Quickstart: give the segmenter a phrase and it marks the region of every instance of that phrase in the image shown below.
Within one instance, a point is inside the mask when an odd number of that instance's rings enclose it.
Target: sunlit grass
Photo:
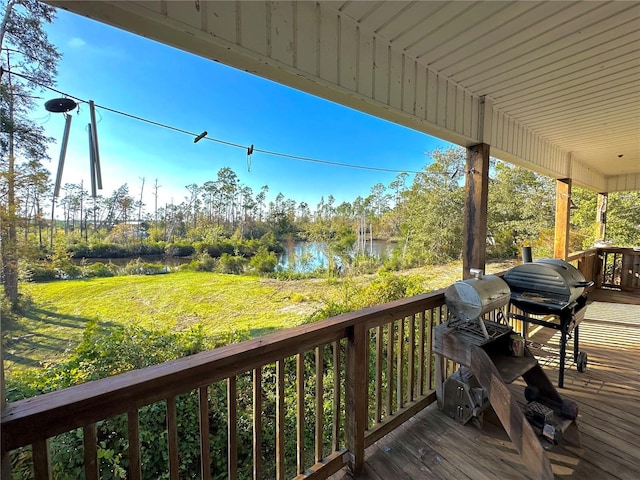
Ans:
[[[21,318],[5,329],[5,367],[9,375],[13,369],[41,365],[59,360],[79,343],[88,321],[96,320],[103,327],[133,324],[150,330],[161,329],[184,330],[196,325],[202,325],[204,335],[213,338],[260,336],[277,330],[299,325],[328,300],[343,301],[345,296],[344,279],[337,280],[315,279],[282,281],[252,276],[219,274],[204,272],[178,272],[165,275],[143,276],[130,276],[22,284],[21,293],[30,299]],[[425,292],[445,287],[461,277],[461,261],[449,264],[415,269],[402,273],[422,278]],[[503,263],[488,265],[488,272],[503,270],[509,267]],[[353,278],[359,284],[367,283],[373,276]]]

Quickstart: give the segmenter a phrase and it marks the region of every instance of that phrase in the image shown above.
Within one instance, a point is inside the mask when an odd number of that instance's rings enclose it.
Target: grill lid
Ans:
[[[480,278],[469,279],[462,281],[458,281],[448,287],[445,291],[445,301],[448,308],[455,318],[466,321],[473,320],[479,318],[487,312],[500,308],[508,303],[510,298],[510,290],[506,283],[499,277],[492,275],[487,275]]]
[[[520,298],[525,294],[532,297],[537,297],[542,302],[557,302],[561,304],[567,304],[575,301],[583,294],[585,287],[591,286],[594,282],[587,282],[579,270],[567,262],[557,259],[541,259],[530,263],[526,263],[512,268],[502,277],[509,286],[512,292],[512,298]]]

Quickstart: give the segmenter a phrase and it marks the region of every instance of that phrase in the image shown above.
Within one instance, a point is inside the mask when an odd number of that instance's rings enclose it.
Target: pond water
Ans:
[[[328,268],[328,259],[325,244],[316,242],[296,242],[288,246],[285,246],[285,252],[279,256],[279,260],[278,267],[286,270],[290,270],[299,273],[311,272],[318,268]],[[395,248],[396,244],[382,240],[374,240],[367,243],[366,253],[374,257],[382,259],[390,255],[391,251]],[[340,262],[336,257],[335,261],[339,266]]]
[[[327,268],[328,262],[325,245],[317,242],[295,242],[285,247],[285,251],[278,256],[278,267],[284,270],[289,270],[298,273],[311,272],[318,268]],[[397,244],[381,240],[374,240],[367,243],[367,254],[379,258],[386,258]],[[159,255],[141,257],[142,261],[152,263],[159,263],[174,268],[191,261],[191,257],[170,257]],[[123,267],[133,260],[132,258],[89,258],[87,259],[74,259],[75,263],[91,264],[96,262],[111,263]],[[335,263],[340,264],[338,258]]]

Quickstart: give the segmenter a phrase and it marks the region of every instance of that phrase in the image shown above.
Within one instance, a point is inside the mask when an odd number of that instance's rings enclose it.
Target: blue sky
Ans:
[[[238,70],[64,11],[59,11],[55,22],[47,28],[49,37],[63,55],[58,71],[56,88],[77,98],[94,100],[96,104],[196,133],[206,130],[211,137],[242,145],[254,144],[256,148],[335,162],[414,171],[420,170],[430,161],[425,152],[450,145],[443,141]],[[194,138],[99,109],[98,114],[98,131],[104,188],[100,194],[107,196],[122,183],[127,183],[133,196],[139,196],[142,177],[146,179],[144,201],[150,209],[153,205],[151,184],[158,178],[160,201],[180,203],[187,194],[186,185],[215,179],[220,168],[231,167],[244,185],[248,185],[257,193],[263,185],[269,185],[269,199],[280,193],[298,202],[305,201],[313,208],[323,196],[333,195],[338,203],[367,195],[376,183],[388,185],[398,174],[317,164],[254,153],[248,169],[246,151],[208,141],[193,143]],[[79,113],[74,112],[62,183],[89,183],[87,124],[89,120],[88,105],[81,104]],[[56,170],[64,122],[63,114],[50,114],[42,107],[33,115],[58,142],[50,147],[51,171]],[[60,96],[45,90],[44,100]]]

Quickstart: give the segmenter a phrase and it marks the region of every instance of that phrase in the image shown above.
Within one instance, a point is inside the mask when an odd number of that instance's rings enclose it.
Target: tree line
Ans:
[[[47,146],[53,141],[30,116],[42,85],[53,85],[60,54],[47,38],[44,26],[54,20],[55,9],[34,0],[11,0],[4,3],[4,16],[0,33],[1,58],[0,97],[0,195],[2,280],[6,296],[14,305],[17,299],[19,263],[22,259],[45,258],[56,250],[56,242],[71,251],[88,251],[87,245],[103,242],[119,245],[208,241],[217,238],[257,239],[269,233],[281,242],[298,239],[322,242],[332,253],[348,257],[367,254],[375,238],[394,239],[399,243],[391,261],[395,269],[457,259],[462,249],[465,149],[452,148],[430,152],[422,171],[411,178],[404,172],[387,185],[379,183],[371,187],[369,195],[338,204],[330,192],[315,205],[290,199],[279,193],[270,199],[268,184],[255,191],[242,183],[230,167],[219,169],[216,177],[202,183],[186,185],[184,198],[175,204],[158,204],[160,184],[157,178],[152,185],[154,205],[143,204],[144,179],[138,192],[125,183],[108,196],[91,197],[83,184],[66,184],[58,201],[54,199],[51,175],[42,163],[47,157]],[[512,257],[524,243],[533,246],[536,257],[551,254],[554,225],[555,186],[553,180],[521,168],[492,160],[488,212],[488,255],[496,257]],[[624,192],[610,195],[608,213],[608,239],[620,245],[640,244],[638,229],[640,223],[639,192]],[[593,244],[596,193],[575,189],[574,198],[578,208],[572,212],[572,248],[579,249]],[[54,206],[61,219],[53,218]]]

